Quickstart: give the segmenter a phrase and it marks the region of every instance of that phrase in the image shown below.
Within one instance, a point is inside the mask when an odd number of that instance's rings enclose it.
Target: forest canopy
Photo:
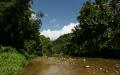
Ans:
[[[94,56],[94,55],[98,55],[105,56],[103,55],[110,56],[116,56],[120,55],[120,23],[120,1],[118,0],[96,0],[94,1],[90,0],[85,3],[84,4],[81,9],[77,18],[79,23],[80,23],[79,26],[76,26],[74,31],[73,32],[73,38],[72,38],[69,50],[72,50],[72,54],[76,54],[80,55],[81,53],[85,54],[87,53]]]
[[[0,44],[2,44],[4,46],[12,46],[17,48],[20,49],[24,48],[24,42],[30,40],[34,40],[37,44],[39,40],[38,41],[40,33],[39,32],[40,26],[42,23],[41,24],[41,19],[42,15],[38,14],[38,15],[33,11],[31,9],[31,0],[3,0],[1,1],[0,2]],[[36,14],[38,18],[36,20],[30,19],[32,13]]]

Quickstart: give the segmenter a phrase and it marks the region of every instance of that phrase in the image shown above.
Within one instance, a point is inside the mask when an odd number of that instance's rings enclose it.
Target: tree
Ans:
[[[64,53],[62,54],[68,54],[66,53],[70,51],[69,49],[68,51],[67,45],[69,44],[72,37],[72,33],[68,33],[70,34],[65,34],[61,36],[57,39],[53,41],[53,53],[58,54],[62,53],[60,54]]]
[[[120,50],[119,41],[120,36],[119,35],[120,25],[119,27],[120,22],[118,18],[120,18],[120,5],[119,0],[98,0],[92,1],[90,0],[86,2],[81,9],[80,14],[77,18],[80,24],[78,25],[80,26],[76,26],[75,29],[73,33],[73,37],[71,41],[71,46],[72,48],[76,48],[77,52],[79,53],[83,52],[88,53],[95,53],[96,56],[97,54],[98,53],[103,52],[103,53],[107,51],[109,55],[110,51],[112,54],[111,49],[114,53],[116,49],[119,50]]]
[[[44,55],[52,55],[53,54],[52,50],[53,52],[53,45],[51,40],[50,42],[50,38],[45,37],[44,35],[40,35],[40,39],[39,37],[41,45],[40,49],[41,47],[40,51],[41,49],[41,54]]]
[[[5,1],[0,1],[0,29],[1,27],[0,34],[0,44],[7,46],[8,44],[8,46],[12,46],[17,48],[19,49],[24,48],[24,42],[27,40],[33,40],[39,43],[38,40],[39,42],[39,36],[40,34],[39,31],[41,23],[42,25],[41,21],[41,17],[43,16],[38,14],[38,18],[37,16],[36,20],[30,19],[32,13],[37,14],[30,10],[31,6],[30,8],[30,1],[32,0],[3,0]]]

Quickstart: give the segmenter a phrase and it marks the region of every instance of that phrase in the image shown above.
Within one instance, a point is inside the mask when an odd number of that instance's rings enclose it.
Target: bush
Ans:
[[[5,47],[1,46],[0,49],[0,53],[7,52],[12,52],[10,53],[14,52],[17,53],[17,50],[15,48],[9,47]]]
[[[9,47],[2,47],[0,50],[0,75],[18,75],[18,72],[19,74],[26,62],[26,60],[25,56],[24,56],[16,51],[16,49]]]
[[[39,55],[41,55],[41,50],[39,50],[39,46],[40,47],[38,43],[34,40],[26,40],[24,43],[24,50],[21,50],[24,55],[29,58],[29,57],[33,57]]]

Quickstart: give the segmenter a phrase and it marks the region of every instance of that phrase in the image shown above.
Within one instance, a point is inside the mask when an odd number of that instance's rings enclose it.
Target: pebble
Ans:
[[[118,68],[120,67],[119,64],[116,64],[115,67]]]
[[[85,62],[86,60],[84,57],[83,61]]]
[[[101,70],[104,68],[99,68]]]
[[[104,71],[107,73],[110,71],[106,70]]]
[[[96,72],[93,72],[94,75]]]
[[[90,66],[88,65],[84,66],[87,68],[90,68]]]

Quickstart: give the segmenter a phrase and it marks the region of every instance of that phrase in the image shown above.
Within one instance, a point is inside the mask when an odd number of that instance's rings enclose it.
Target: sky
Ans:
[[[45,36],[51,38],[49,39],[53,40],[57,39],[60,36],[64,34],[71,33],[72,31],[70,30],[74,28],[74,26],[78,25],[77,19],[76,18],[79,13],[80,9],[82,6],[82,4],[87,0],[34,0],[34,2],[32,6],[32,10],[36,11],[40,11],[44,13],[44,17],[42,19],[42,26],[40,30],[41,34]]]

